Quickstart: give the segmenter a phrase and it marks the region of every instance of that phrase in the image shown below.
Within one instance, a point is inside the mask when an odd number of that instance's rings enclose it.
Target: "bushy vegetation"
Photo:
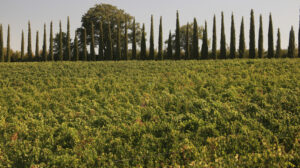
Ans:
[[[266,60],[226,60],[188,61],[158,61],[81,62],[13,63],[0,63],[0,167],[142,167],[174,167],[178,166],[195,167],[297,167],[300,163],[300,87],[300,59],[270,59]]]

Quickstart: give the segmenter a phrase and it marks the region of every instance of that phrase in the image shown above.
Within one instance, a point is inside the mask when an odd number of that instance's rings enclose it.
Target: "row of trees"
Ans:
[[[46,61],[50,60],[63,61],[79,60],[88,61],[113,60],[155,60],[172,59],[176,60],[185,59],[221,59],[246,58],[244,18],[242,18],[240,29],[239,44],[239,48],[236,47],[236,35],[234,17],[233,13],[231,19],[231,30],[229,51],[227,51],[224,21],[224,16],[222,11],[221,18],[220,50],[217,52],[216,16],[213,17],[213,22],[212,48],[209,52],[209,44],[206,21],[204,27],[199,27],[195,18],[193,24],[188,24],[180,28],[179,15],[177,11],[176,26],[176,30],[173,36],[170,30],[166,51],[163,48],[163,39],[162,16],[160,19],[159,29],[158,52],[154,47],[154,37],[153,16],[151,16],[150,39],[149,44],[151,45],[147,51],[145,25],[143,24],[141,31],[139,26],[131,16],[125,14],[123,20],[117,18],[116,26],[111,26],[109,19],[105,20],[91,21],[89,25],[84,21],[83,27],[76,30],[74,41],[71,43],[70,32],[70,22],[68,16],[67,27],[67,33],[63,33],[60,21],[59,28],[59,32],[54,39],[53,34],[53,25],[51,21],[50,26],[50,31],[49,48],[47,48],[47,38],[46,25],[44,25],[43,41],[42,52],[39,48],[39,32],[36,32],[36,50],[34,55],[32,51],[31,32],[30,21],[28,24],[28,44],[26,58],[24,48],[24,32],[22,31],[20,58],[17,60],[24,61]],[[261,14],[260,17],[258,47],[256,51],[254,13],[251,9],[249,37],[249,58],[265,58],[263,42],[263,23]],[[281,39],[280,28],[277,32],[277,39],[276,50],[274,50],[274,44],[272,15],[270,14],[269,19],[268,42],[267,58],[282,58]],[[3,45],[3,28],[0,24],[0,61],[11,62],[10,35],[10,27],[8,24],[7,43],[6,50]],[[295,46],[295,34],[292,26],[290,33],[287,57],[293,58],[296,57]],[[300,28],[299,33],[298,58],[300,56]],[[202,39],[202,46],[200,52],[199,39]],[[128,49],[129,41],[132,43],[131,50]],[[137,49],[137,42],[140,47],[140,53]],[[96,44],[98,49],[98,54],[95,53]],[[96,33],[94,23],[98,25]],[[86,47],[90,46],[89,53]],[[130,35],[127,30],[131,30]],[[115,31],[110,30],[115,29]]]

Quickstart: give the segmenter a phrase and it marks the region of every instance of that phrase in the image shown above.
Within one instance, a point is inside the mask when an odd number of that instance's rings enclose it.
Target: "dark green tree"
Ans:
[[[132,29],[133,33],[132,31],[132,58],[133,60],[137,59],[137,52],[136,48],[137,50],[136,43],[136,27],[135,20],[134,18]]]
[[[116,60],[120,60],[121,56],[121,33],[120,28],[121,30],[120,25],[120,21],[118,21],[117,28],[117,42],[116,55],[114,59],[114,60],[118,61]]]
[[[154,36],[153,21],[153,15],[151,15],[151,20],[150,35],[150,45],[149,54],[149,58],[150,60],[154,60],[155,59],[154,52]]]
[[[129,60],[128,53],[128,31],[127,16],[125,19],[125,28],[124,32],[125,30],[124,45],[123,60]]]
[[[46,24],[44,24],[44,30],[43,43],[43,47],[42,56],[43,58],[42,57],[43,61],[47,61],[47,48],[46,33]]]
[[[0,62],[4,62],[4,53],[3,38],[3,28],[1,23],[0,28]]]
[[[82,48],[83,53],[82,56],[83,56],[82,60],[85,61],[87,61],[87,34],[86,29],[83,29],[83,47],[82,45],[83,49]]]
[[[6,53],[7,58],[7,62],[11,62],[10,46],[10,25],[8,25],[7,36],[7,49],[6,47],[7,55]]]
[[[212,59],[217,59],[217,40],[216,25],[216,17],[214,14],[213,23],[213,30],[212,45]]]
[[[193,30],[193,34],[192,49],[192,55],[193,59],[199,59],[199,41],[198,30],[198,26],[196,18],[194,18]]]
[[[170,30],[168,42],[167,53],[167,59],[173,59],[173,52],[172,39],[172,35]]]
[[[190,45],[189,40],[190,42],[189,38],[189,23],[187,23],[188,26],[186,26],[186,33],[185,44],[186,42],[185,47],[185,58],[186,60],[190,59]]]
[[[53,42],[53,24],[51,20],[50,27],[50,41],[49,52],[49,56],[51,61],[54,61],[54,57]]]
[[[272,16],[270,13],[269,20],[269,24],[268,39],[268,58],[274,58],[274,49],[273,34],[273,25],[272,20]]]
[[[300,58],[300,28],[299,26],[298,37],[298,58]]]
[[[79,60],[79,50],[78,41],[77,32],[75,32],[74,48],[74,60],[77,61]]]
[[[67,22],[67,45],[66,56],[67,58],[65,59],[70,61],[71,59],[71,49],[70,42],[71,44],[70,33],[70,20],[68,15]]]
[[[108,32],[107,34],[107,38],[106,36],[107,40],[105,54],[106,60],[113,60],[113,53],[112,42],[111,35],[110,24],[108,24],[107,27]]]
[[[40,60],[39,47],[39,33],[37,30],[36,35],[36,43],[35,54],[35,58],[36,60]]]
[[[242,18],[240,30],[239,46],[239,58],[244,58],[245,56],[245,47],[246,49],[245,44],[245,40],[244,25],[244,18]]]
[[[160,17],[159,32],[158,47],[158,60],[163,60],[163,36],[162,21],[162,17]]]
[[[60,20],[59,27],[60,31],[59,32],[59,55],[58,56],[60,61],[63,61],[63,40],[62,27],[61,22]]]
[[[24,37],[24,32],[22,29],[22,33],[21,46],[21,61],[25,60],[24,59],[25,52],[24,49],[24,44],[25,46],[24,42],[25,44]]]
[[[146,45],[145,30],[145,26],[143,23],[142,31],[141,46],[141,54],[140,55],[142,56],[140,56],[142,60],[146,60],[147,57],[146,52]]]
[[[207,27],[207,23],[205,20],[205,28],[203,32],[203,39],[202,46],[201,55],[202,59],[208,59],[208,42]]]
[[[91,23],[91,33],[90,38],[91,36],[90,51],[90,59],[88,60],[95,61],[96,61],[95,47],[95,43],[94,36],[95,36],[94,29],[94,25],[95,24]]]
[[[180,49],[181,51],[180,46],[180,27],[179,16],[179,12],[177,11],[176,27],[176,31],[175,42],[175,58],[176,60],[180,60],[181,58]]]
[[[262,58],[264,57],[263,53],[264,55],[263,40],[263,26],[262,15],[260,15],[260,19],[259,32],[258,48],[258,58]]]
[[[31,38],[31,29],[30,22],[28,22],[28,41],[27,52],[29,61],[32,61],[33,59],[32,49]]]
[[[293,27],[292,26],[290,33],[289,41],[288,52],[288,57],[290,58],[294,58],[295,56],[295,35]]]
[[[252,58],[256,58],[255,47],[255,28],[254,13],[253,8],[251,11],[250,25],[249,42],[249,57]]]
[[[222,59],[226,59],[227,55],[226,57],[226,51],[227,53],[226,48],[226,42],[225,31],[224,18],[224,14],[222,11],[221,16],[221,33],[220,48],[220,58]]]
[[[104,60],[104,47],[105,49],[104,41],[103,26],[101,20],[99,23],[99,47],[98,60]]]
[[[280,30],[278,27],[277,40],[276,53],[275,57],[276,55],[276,58],[281,58],[281,37]]]
[[[236,58],[236,40],[235,27],[234,16],[232,12],[231,27],[231,33],[230,48],[230,58],[232,59]]]

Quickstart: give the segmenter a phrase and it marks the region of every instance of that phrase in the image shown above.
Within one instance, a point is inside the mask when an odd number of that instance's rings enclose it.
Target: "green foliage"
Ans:
[[[43,44],[42,59],[43,61],[47,61],[48,60],[47,55],[47,43],[46,39],[47,41],[46,36],[46,24],[44,24],[44,29]]]
[[[99,43],[98,41],[99,45],[98,60],[104,60],[104,50],[105,48],[104,41],[103,26],[101,20],[99,23]]]
[[[299,99],[300,59],[284,59],[254,60],[244,59],[242,60],[195,61],[164,61],[74,62],[10,63],[0,63],[0,167],[297,167],[300,163],[299,124],[300,126]]]
[[[203,32],[203,40],[202,44],[201,57],[203,59],[208,59],[208,42],[207,27],[207,23],[205,20],[205,28]]]
[[[277,58],[281,58],[282,54],[281,49],[281,37],[280,30],[278,27],[277,40],[276,53],[275,57]]]
[[[290,33],[289,41],[288,52],[288,57],[290,58],[294,58],[295,56],[295,35],[293,27],[292,26]]]
[[[120,25],[120,21],[118,21],[117,28],[117,41],[116,54],[114,58],[115,62],[116,60],[120,60],[121,58],[121,32],[120,28],[121,30]]]
[[[250,39],[249,42],[249,58],[256,58],[255,43],[255,25],[254,12],[252,8],[251,13],[250,20],[250,24],[249,39]]]
[[[137,57],[137,53],[136,38],[136,23],[134,18],[132,29],[132,57],[130,57],[134,60],[139,59]]]
[[[40,60],[40,56],[39,45],[39,31],[37,31],[36,34],[36,41],[35,54],[35,60]]]
[[[216,30],[217,32],[216,25],[216,17],[214,14],[213,23],[213,29],[212,44],[212,59],[217,59],[217,34]]]
[[[24,59],[25,54],[24,51],[25,53],[24,49],[24,44],[25,46],[24,42],[25,44],[24,37],[24,32],[22,29],[21,40],[21,61],[25,60]]]
[[[108,30],[106,38],[107,38],[106,48],[105,53],[106,60],[113,60],[113,52],[112,41],[111,37],[110,24],[108,24],[107,27]]]
[[[0,62],[4,62],[5,61],[4,56],[4,47],[3,44],[4,46],[3,41],[3,37],[4,39],[3,34],[3,28],[1,23],[0,28]]]
[[[244,23],[244,18],[242,17],[241,25],[240,30],[239,46],[239,58],[245,58],[245,48],[246,50],[245,42],[245,38]]]
[[[274,49],[273,34],[273,27],[272,16],[270,13],[269,20],[269,24],[268,39],[268,58],[274,58]]]
[[[60,20],[59,27],[59,35],[58,50],[58,60],[63,61],[63,35],[61,22]]]
[[[73,57],[75,61],[79,61],[79,52],[78,39],[77,32],[75,32],[74,47],[74,56]]]
[[[90,38],[91,36],[90,51],[90,55],[89,60],[94,61],[96,61],[95,46],[95,40],[94,35],[95,37],[94,29],[94,25],[95,24],[91,23],[91,33]]]
[[[186,30],[186,34],[185,32],[186,36],[185,41],[186,39],[185,44],[186,42],[185,47],[185,58],[186,60],[190,59],[190,47],[189,32],[189,23],[187,23]]]
[[[65,60],[69,60],[70,62],[71,58],[71,54],[72,56],[71,51],[71,46],[70,42],[71,44],[70,29],[70,20],[68,15],[67,22],[67,40],[66,49],[67,47],[66,52],[66,56]]]
[[[56,60],[54,58],[53,41],[53,24],[51,20],[50,27],[50,37],[49,52],[49,59],[52,61]]]
[[[124,45],[123,60],[129,60],[128,53],[128,27],[127,16],[125,19],[125,31],[124,29],[125,33]]]
[[[153,15],[151,15],[151,19],[150,34],[150,44],[149,55],[149,59],[151,60],[155,60],[154,49],[154,35],[153,20]]]
[[[179,13],[177,10],[176,19],[176,28],[175,33],[176,31],[175,36],[175,58],[176,60],[180,60],[181,58],[180,51],[181,53],[180,42],[180,26],[179,17]]]
[[[236,44],[235,29],[234,16],[232,13],[231,26],[231,33],[230,48],[230,58],[232,59],[236,58]]]
[[[168,41],[167,52],[167,59],[173,59],[173,52],[172,39],[172,35],[170,30],[169,35]]]
[[[32,61],[33,59],[32,49],[31,36],[31,29],[30,22],[28,22],[28,40],[27,49],[27,53],[29,61]]]
[[[142,60],[146,60],[147,58],[146,47],[146,43],[145,30],[145,26],[143,23],[142,32],[141,44],[141,48],[140,59]]]
[[[160,17],[159,31],[158,46],[158,58],[156,59],[161,60],[163,60],[164,59],[163,54],[163,34],[162,21],[162,17]]]
[[[263,26],[262,15],[260,15],[260,19],[259,32],[258,48],[258,58],[262,58],[264,57],[264,53],[263,40]]]
[[[220,59],[225,59],[227,58],[226,43],[225,29],[224,20],[224,14],[222,11],[221,16],[221,33],[220,48]]]
[[[6,54],[7,62],[11,62],[11,58],[10,47],[10,25],[8,25],[7,36],[7,48],[6,49],[7,53]]]

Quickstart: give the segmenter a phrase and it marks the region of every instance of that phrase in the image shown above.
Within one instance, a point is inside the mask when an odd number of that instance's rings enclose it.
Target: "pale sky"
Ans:
[[[206,19],[208,22],[208,35],[210,39],[212,35],[212,25],[213,15],[216,14],[217,18],[218,47],[219,49],[220,31],[220,17],[221,11],[224,11],[225,19],[226,41],[229,46],[230,40],[230,25],[231,13],[233,12],[235,16],[236,36],[237,46],[238,48],[239,33],[241,17],[244,16],[245,21],[246,44],[248,47],[250,15],[250,10],[254,8],[256,27],[256,46],[257,46],[259,22],[259,14],[262,14],[264,27],[264,48],[267,49],[267,44],[268,16],[271,11],[273,16],[274,34],[274,43],[277,39],[276,35],[278,26],[281,30],[282,48],[287,48],[290,29],[293,25],[297,36],[298,34],[300,0],[208,0],[125,0],[36,0],[1,0],[0,11],[0,23],[4,28],[4,45],[6,46],[7,25],[10,24],[11,28],[11,48],[15,50],[20,50],[21,36],[21,31],[24,30],[25,36],[25,41],[27,41],[27,22],[31,20],[32,36],[32,47],[35,48],[35,32],[40,30],[40,48],[42,42],[43,24],[47,23],[47,39],[49,36],[49,26],[51,19],[54,23],[54,28],[55,34],[58,30],[58,26],[59,20],[62,20],[63,28],[65,32],[66,26],[67,16],[70,16],[72,36],[73,37],[76,28],[80,27],[81,23],[81,16],[96,4],[107,3],[114,5],[132,15],[136,17],[137,22],[146,23],[146,31],[149,32],[150,28],[150,15],[154,14],[155,38],[155,47],[157,47],[157,40],[159,17],[163,16],[164,41],[167,39],[169,30],[175,31],[176,10],[179,10],[180,16],[180,24],[185,24],[188,22],[192,22],[194,17],[196,17],[199,25],[203,25]],[[25,48],[28,46],[25,43]]]

